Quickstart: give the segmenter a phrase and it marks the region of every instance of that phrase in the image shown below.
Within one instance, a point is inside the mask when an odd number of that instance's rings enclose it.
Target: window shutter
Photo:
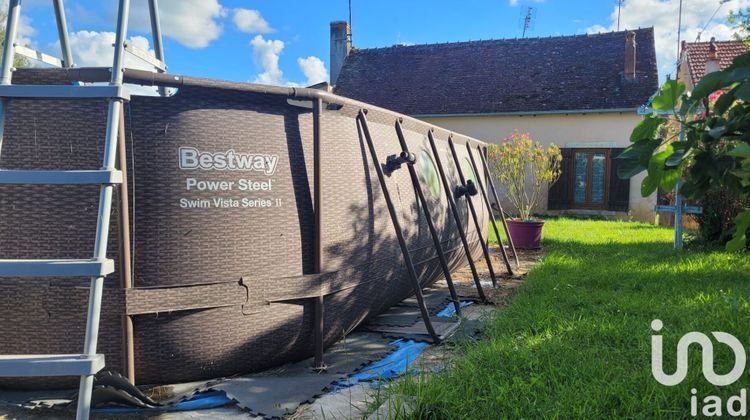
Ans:
[[[629,211],[630,187],[630,179],[621,179],[616,175],[621,161],[617,158],[624,150],[624,148],[612,148],[610,152],[611,160],[610,166],[609,189],[609,210],[614,211]]]
[[[572,165],[572,149],[568,148],[561,148],[562,159],[561,166],[561,174],[559,179],[549,188],[548,197],[548,210],[560,210],[570,208],[570,176]]]

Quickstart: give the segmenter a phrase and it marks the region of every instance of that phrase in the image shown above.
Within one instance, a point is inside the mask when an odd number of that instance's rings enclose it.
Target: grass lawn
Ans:
[[[509,305],[488,322],[481,339],[477,342],[459,343],[458,355],[451,367],[439,374],[405,379],[393,385],[389,392],[416,402],[415,418],[586,417],[690,417],[691,388],[696,388],[700,401],[707,395],[719,395],[723,400],[749,387],[750,367],[735,385],[716,388],[705,380],[701,372],[701,354],[698,346],[691,346],[688,377],[679,385],[670,388],[656,382],[651,373],[651,321],[658,318],[664,322],[664,371],[674,373],[677,340],[688,331],[723,331],[735,335],[746,347],[750,346],[750,259],[747,254],[731,254],[715,249],[673,251],[671,243],[673,230],[636,223],[559,219],[546,222],[544,243],[547,255],[528,275],[526,281]],[[716,373],[727,373],[735,363],[730,348],[714,341]]]

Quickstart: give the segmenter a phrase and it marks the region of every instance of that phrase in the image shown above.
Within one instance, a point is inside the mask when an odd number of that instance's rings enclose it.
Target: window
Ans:
[[[607,191],[609,171],[609,149],[575,149],[573,152],[574,159],[573,177],[574,175],[572,198],[573,207],[582,208],[605,208],[607,204]]]
[[[629,201],[630,179],[622,180],[617,177],[617,168],[620,162],[615,158],[624,150],[620,148],[561,148],[563,158],[561,168],[562,172],[559,180],[549,188],[548,205],[548,210],[583,209],[625,211],[629,211]]]
[[[474,171],[473,166],[468,158],[464,158],[462,162],[462,172],[466,181],[468,182],[470,180],[474,183],[476,184],[476,175]]]
[[[420,170],[424,180],[429,190],[433,197],[438,198],[440,197],[441,189],[441,182],[434,162],[429,152],[423,149],[420,154]]]

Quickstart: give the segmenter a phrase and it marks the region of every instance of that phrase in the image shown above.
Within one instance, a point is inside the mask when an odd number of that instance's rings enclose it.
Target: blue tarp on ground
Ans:
[[[449,303],[444,309],[437,313],[438,318],[439,317],[450,317],[455,315],[456,313],[455,305],[452,304],[454,303]],[[470,305],[474,303],[473,301],[461,301],[460,303],[460,307],[465,307]]]
[[[104,413],[129,413],[170,412],[189,411],[216,408],[224,406],[234,402],[228,398],[224,392],[209,391],[196,394],[189,399],[172,405],[150,408],[128,407],[111,407],[94,409],[95,412]]]
[[[396,378],[406,373],[410,364],[414,362],[429,345],[428,343],[399,339],[389,343],[397,348],[394,351],[382,359],[369,364],[347,378],[336,381],[332,385],[335,390],[349,387],[361,382],[388,380]]]
[[[414,362],[429,345],[428,343],[418,342],[411,340],[398,339],[389,344],[396,346],[396,350],[381,360],[371,363],[347,378],[334,382],[333,387],[336,390],[352,386],[360,382],[390,380],[403,375],[408,371],[408,367]],[[452,317],[457,312],[453,303],[449,303],[444,309],[437,313],[437,317]],[[472,301],[462,301],[459,306],[464,307],[472,304]]]
[[[403,375],[408,372],[410,366],[430,344],[411,340],[398,339],[388,344],[395,346],[395,350],[382,359],[369,364],[347,378],[335,381],[331,386],[335,391],[350,387],[361,382],[373,382],[378,383],[382,381],[394,379]],[[210,391],[196,394],[190,399],[168,406],[149,408],[123,407],[111,407],[94,410],[103,413],[132,413],[165,412],[188,411],[215,408],[223,406],[234,402],[223,392]],[[455,306],[450,302],[444,309],[437,313],[437,317],[450,317],[455,315]],[[464,307],[472,304],[472,301],[462,301],[459,306]]]

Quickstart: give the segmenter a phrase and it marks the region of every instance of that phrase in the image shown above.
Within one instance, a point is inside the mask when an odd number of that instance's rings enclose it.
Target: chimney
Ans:
[[[629,31],[626,36],[625,55],[625,61],[624,76],[625,80],[631,81],[635,80],[636,76],[636,33],[632,31]]]
[[[345,21],[336,21],[330,23],[330,84],[335,85],[345,61],[351,50],[351,29],[349,24]]]
[[[720,71],[720,65],[717,53],[717,46],[716,42],[715,37],[712,37],[709,46],[708,58],[706,63],[705,70],[705,74],[707,74],[715,72]]]

